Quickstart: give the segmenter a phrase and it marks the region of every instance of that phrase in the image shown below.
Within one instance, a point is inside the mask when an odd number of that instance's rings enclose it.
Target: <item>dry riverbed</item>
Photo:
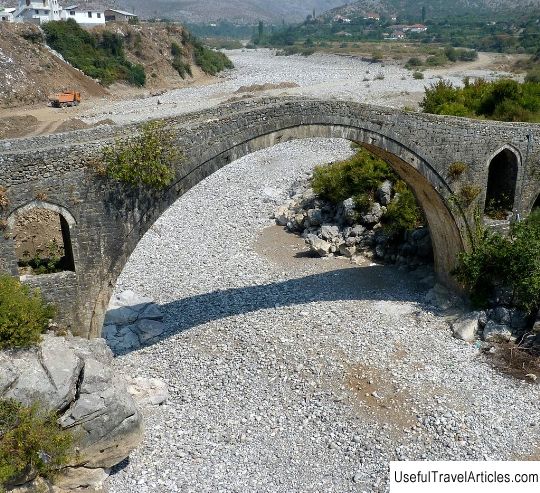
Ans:
[[[445,78],[459,85],[465,76],[490,78],[513,75],[496,69],[508,64],[507,55],[481,53],[478,61],[425,71],[425,80],[414,80],[412,72],[395,63],[369,63],[358,57],[341,56],[318,53],[309,57],[297,56],[275,56],[275,51],[262,49],[258,50],[232,50],[226,52],[235,64],[236,69],[223,73],[217,78],[205,78],[184,88],[167,91],[153,96],[148,94],[130,98],[96,98],[84,101],[78,108],[62,108],[34,107],[0,110],[0,119],[11,118],[14,129],[3,137],[11,138],[16,136],[44,134],[100,124],[114,123],[123,124],[154,118],[167,117],[211,107],[233,98],[246,97],[256,97],[263,94],[278,95],[294,95],[344,99],[401,108],[406,106],[414,109],[422,98],[424,87],[440,78]],[[36,119],[30,125],[27,118]]]
[[[318,164],[350,156],[351,149],[345,140],[309,140],[278,145],[232,163],[186,193],[155,225],[136,248],[119,281],[117,290],[130,289],[155,299],[164,310],[168,333],[160,342],[115,359],[118,371],[132,377],[156,377],[168,383],[171,397],[163,406],[146,410],[146,436],[144,442],[109,480],[110,493],[179,492],[374,492],[387,490],[388,461],[399,459],[467,460],[532,458],[538,452],[540,387],[516,380],[495,370],[478,347],[454,339],[445,318],[424,300],[427,287],[418,282],[421,275],[369,263],[359,267],[339,258],[311,258],[300,240],[276,227],[270,217],[276,207],[285,201],[294,182]]]

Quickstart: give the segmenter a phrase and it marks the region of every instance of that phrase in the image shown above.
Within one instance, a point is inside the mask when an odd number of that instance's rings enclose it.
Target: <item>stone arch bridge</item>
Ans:
[[[26,277],[24,282],[41,288],[43,295],[58,306],[60,319],[76,334],[90,337],[99,336],[105,311],[117,278],[140,239],[160,215],[189,189],[218,169],[247,154],[287,140],[310,137],[344,138],[361,144],[387,161],[413,189],[424,211],[432,233],[436,269],[443,282],[452,283],[451,272],[459,252],[470,247],[476,214],[490,197],[506,196],[515,217],[527,215],[535,204],[540,205],[540,125],[489,122],[421,114],[348,102],[292,98],[268,99],[263,98],[223,105],[209,110],[168,119],[165,124],[174,131],[178,147],[184,154],[184,159],[175,164],[176,177],[171,187],[159,192],[131,187],[97,175],[91,165],[99,160],[104,146],[138,133],[141,125],[97,128],[54,135],[0,142],[0,193],[8,199],[0,209],[0,271],[19,275],[13,230],[17,217],[33,208],[48,209],[59,215],[64,243],[71,267],[64,272]],[[451,165],[456,162],[466,163],[459,175]]]

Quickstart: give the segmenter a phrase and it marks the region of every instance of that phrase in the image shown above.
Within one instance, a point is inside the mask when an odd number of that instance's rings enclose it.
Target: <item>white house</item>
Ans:
[[[19,0],[19,6],[13,14],[14,20],[18,22],[29,22],[37,24],[54,20],[60,20],[60,13],[61,9],[58,3],[58,0],[40,0],[36,1],[32,0]]]
[[[16,10],[16,8],[1,8],[0,6],[0,22],[14,22],[14,13]]]
[[[105,16],[106,22],[129,22],[133,20],[137,19],[138,16],[129,12],[115,9],[105,9]]]
[[[91,27],[105,24],[105,14],[103,9],[89,5],[83,5],[73,5],[64,7],[61,11],[61,20],[65,20],[72,19],[79,24],[87,27]]]

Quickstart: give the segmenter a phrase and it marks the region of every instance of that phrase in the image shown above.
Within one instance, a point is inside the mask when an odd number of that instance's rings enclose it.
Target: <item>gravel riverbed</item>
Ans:
[[[414,80],[411,72],[394,63],[371,63],[356,57],[341,56],[318,53],[308,57],[300,56],[276,56],[274,50],[261,49],[257,50],[231,50],[226,52],[235,65],[235,69],[224,72],[214,84],[172,90],[158,96],[113,102],[94,103],[92,108],[82,114],[81,118],[88,123],[95,123],[104,119],[110,119],[119,124],[129,123],[154,118],[162,118],[209,108],[235,97],[261,95],[263,92],[248,93],[236,92],[242,87],[247,87],[257,84],[277,84],[290,81],[300,86],[295,88],[267,90],[263,94],[308,96],[320,98],[335,98],[401,108],[405,106],[415,107],[422,97],[425,87],[440,77],[459,85],[465,76],[491,79],[502,75],[511,76],[511,74],[475,68],[475,63],[441,69],[425,71],[425,80]],[[498,58],[497,54],[481,54],[482,58]]]
[[[351,154],[349,143],[339,140],[308,140],[278,145],[236,161],[193,188],[172,206],[141,241],[118,282],[117,291],[129,289],[154,298],[163,309],[169,334],[159,342],[115,359],[118,372],[134,377],[155,377],[167,382],[172,397],[164,406],[145,409],[146,435],[143,443],[107,482],[111,493],[178,492],[374,492],[387,490],[389,461],[405,459],[460,460],[538,458],[540,387],[512,379],[494,370],[476,346],[454,339],[444,318],[424,303],[425,289],[414,274],[379,265],[353,266],[343,259],[309,257],[301,240],[272,225],[271,214],[286,199],[293,182],[312,170],[314,165],[339,159]]]

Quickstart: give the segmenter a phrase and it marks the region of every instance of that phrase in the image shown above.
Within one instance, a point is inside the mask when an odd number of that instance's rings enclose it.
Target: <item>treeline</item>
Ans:
[[[428,28],[425,32],[413,33],[406,31],[407,40],[425,43],[433,43],[484,51],[511,53],[527,53],[534,54],[540,51],[540,8],[526,10],[526,12],[513,10],[504,14],[492,13],[471,13],[460,15],[422,19],[422,16],[398,18],[395,22],[383,16],[379,21],[351,16],[351,22],[346,24],[335,22],[331,19],[322,20],[309,17],[301,24],[284,26],[280,28],[266,27],[261,34],[260,29],[255,32],[252,39],[254,44],[279,47],[305,43],[308,39],[312,43],[337,42],[345,40],[343,32],[347,33],[346,42],[371,41],[382,41],[392,33],[394,25],[423,22]]]
[[[422,109],[427,113],[489,119],[503,121],[526,122],[540,122],[540,83],[529,80],[523,83],[508,79],[503,79],[492,82],[488,82],[482,79],[478,79],[473,82],[465,79],[463,88],[456,87],[449,82],[442,80],[426,89],[424,98],[421,104]]]

